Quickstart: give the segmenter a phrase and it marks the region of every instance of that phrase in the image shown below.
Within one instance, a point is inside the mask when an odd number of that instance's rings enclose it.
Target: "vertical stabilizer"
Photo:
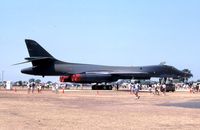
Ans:
[[[50,54],[42,47],[35,41],[34,40],[26,39],[25,42],[29,53],[30,57],[52,57],[52,58],[54,57]]]

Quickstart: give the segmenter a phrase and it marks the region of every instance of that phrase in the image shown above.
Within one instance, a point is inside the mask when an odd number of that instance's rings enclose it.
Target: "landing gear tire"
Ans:
[[[92,88],[92,90],[112,90],[112,85],[93,85]]]

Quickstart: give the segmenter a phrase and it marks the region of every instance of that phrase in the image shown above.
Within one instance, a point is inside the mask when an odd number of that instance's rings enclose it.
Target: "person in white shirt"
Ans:
[[[163,95],[166,95],[166,85],[164,84],[162,84],[162,89]]]
[[[140,86],[138,82],[135,84],[135,86],[134,90],[136,98],[139,99],[141,97],[137,94],[139,93],[139,88]]]
[[[132,95],[134,92],[135,84],[133,83],[130,84],[130,89]]]

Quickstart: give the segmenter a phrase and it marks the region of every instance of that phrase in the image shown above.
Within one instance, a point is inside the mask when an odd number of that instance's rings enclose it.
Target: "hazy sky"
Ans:
[[[55,57],[61,60],[70,62],[87,63],[107,65],[121,65],[125,66],[148,65],[158,64],[163,61],[180,69],[189,68],[194,75],[193,80],[200,79],[200,63],[199,59],[200,51],[200,0],[111,0],[33,0],[0,0],[0,45],[1,49],[0,54],[0,71],[4,71],[4,79],[13,81],[22,80],[27,80],[31,78],[40,78],[44,81],[52,80],[57,81],[59,77],[48,77],[42,78],[38,76],[35,77],[21,74],[20,69],[31,66],[31,64],[27,64],[15,66],[10,65],[24,61],[24,58],[29,56],[25,45],[24,39],[34,39],[39,43]]]

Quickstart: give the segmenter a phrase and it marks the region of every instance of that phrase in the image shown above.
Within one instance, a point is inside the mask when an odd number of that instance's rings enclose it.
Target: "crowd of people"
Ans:
[[[169,84],[161,83],[147,84],[143,84],[139,81],[135,81],[126,85],[126,87],[129,87],[131,94],[134,94],[137,100],[138,99],[140,98],[139,91],[140,93],[140,90],[148,91],[150,94],[157,95],[166,95],[166,91],[167,93],[169,90]],[[32,82],[29,82],[27,85],[27,89],[28,93],[33,93],[37,90],[38,93],[41,93],[42,90],[44,90],[44,88],[51,88],[53,92],[58,93],[59,88],[62,88],[63,92],[65,88],[65,86],[60,86],[62,85],[58,83],[48,84]],[[196,93],[200,92],[200,82],[197,82],[193,83],[180,83],[170,84],[173,85],[174,90],[170,90],[173,92],[176,90],[181,90],[188,91],[192,93]],[[117,90],[122,88],[122,90],[124,86],[120,85],[122,84],[117,84],[116,88]]]
[[[28,95],[30,93],[34,93],[34,92],[37,87],[37,92],[40,93],[41,93],[42,89],[44,89],[44,85],[43,85],[39,83],[32,82],[30,83],[27,84]]]
[[[151,93],[149,94],[160,95],[160,91],[161,93],[162,91],[163,95],[166,95],[166,84],[162,83],[164,84],[158,84],[148,85],[148,91]],[[139,99],[140,98],[139,94],[139,90],[143,89],[142,88],[142,85],[138,82],[133,82],[135,83],[131,83],[129,87],[132,95],[134,93],[136,97],[136,99]]]
[[[164,83],[159,83],[146,85],[142,85],[136,82],[137,83],[131,83],[129,87],[129,88],[132,94],[133,93],[135,92],[136,93],[136,97],[138,97],[138,92],[135,90],[138,90],[138,86],[139,86],[139,90],[148,90],[150,94],[159,95],[160,95],[161,92],[164,95],[166,95],[167,89],[167,85]],[[188,90],[192,93],[196,93],[200,92],[200,83],[186,83],[188,84],[181,83],[178,83],[174,84],[169,84],[173,86],[174,90],[170,90],[173,92],[176,90]]]
[[[161,92],[164,94],[162,95],[166,95],[167,88],[165,87],[167,87],[166,84],[162,83],[162,84],[157,83],[159,84],[148,85],[148,88],[149,92],[155,95],[160,95],[160,91]]]
[[[27,88],[28,94],[30,93],[34,93],[34,92],[37,88],[37,92],[40,93],[41,93],[42,90],[44,90],[45,86],[44,84],[32,82],[27,84]],[[53,92],[58,93],[59,91],[59,87],[61,86],[57,83],[52,84],[48,85],[48,88],[51,88]]]

